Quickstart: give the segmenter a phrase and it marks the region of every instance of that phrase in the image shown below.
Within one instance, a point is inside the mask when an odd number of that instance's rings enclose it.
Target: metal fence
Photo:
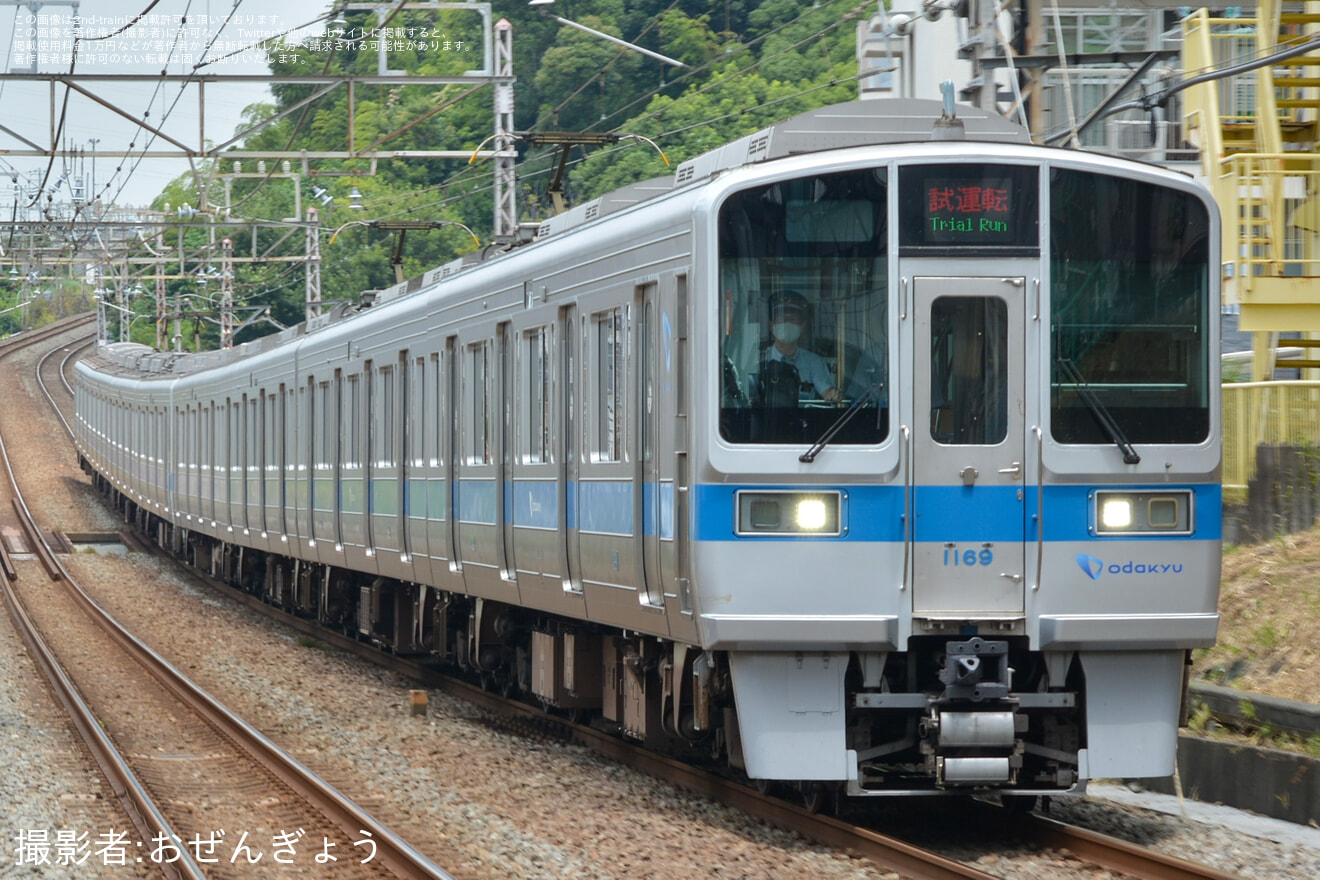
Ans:
[[[1262,444],[1320,448],[1320,382],[1300,380],[1225,384],[1223,388],[1223,485],[1225,490],[1245,490],[1255,472],[1257,447]]]

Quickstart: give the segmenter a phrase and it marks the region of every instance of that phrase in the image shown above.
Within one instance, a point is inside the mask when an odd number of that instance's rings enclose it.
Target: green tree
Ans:
[[[810,6],[793,0],[559,0],[548,15],[521,2],[496,11],[513,24],[516,129],[633,132],[654,140],[674,165],[798,112],[855,97],[854,21],[869,7],[841,0]],[[329,189],[336,201],[321,210],[322,290],[325,301],[356,300],[363,290],[392,285],[394,235],[351,222],[397,219],[458,221],[490,240],[493,212],[490,161],[354,159],[311,161],[301,182],[304,211],[313,185]],[[340,87],[302,107],[317,87],[302,82],[273,86],[272,99],[246,108],[243,128],[268,122],[245,138],[242,149],[273,151],[340,151],[355,150],[474,150],[493,135],[495,118],[488,89],[457,85],[425,87],[399,82],[355,86],[350,114],[347,88]],[[389,70],[452,75],[482,67],[478,15],[454,10],[401,10],[387,22],[390,28],[424,29],[432,38],[386,53]],[[567,187],[570,199],[580,201],[630,183],[674,173],[651,147],[626,141],[615,147],[573,151]],[[302,320],[306,271],[300,262],[238,265],[234,285],[238,302],[270,307],[273,318],[287,325]],[[271,46],[268,56],[273,73],[376,73],[380,60],[366,42],[317,39]],[[283,177],[231,179],[227,209],[236,217],[277,221],[294,215],[294,184]],[[409,233],[402,255],[405,275],[414,275],[475,249],[468,234],[453,226],[434,231]],[[544,190],[555,158],[553,148],[522,146],[518,168],[521,219],[540,219],[549,209]],[[214,174],[233,165],[225,162],[172,182],[156,201],[157,207],[200,204],[199,178],[211,205],[225,202],[224,187]],[[296,257],[305,245],[301,227],[258,230],[257,251]],[[554,21],[555,14],[683,61],[683,71]],[[187,251],[201,255],[210,242],[203,223],[181,224]],[[378,26],[374,12],[348,10],[349,37]],[[360,191],[363,211],[348,207],[351,188]],[[170,281],[171,291],[189,292],[190,280]],[[244,160],[243,172],[256,173],[255,162]],[[134,328],[152,331],[151,321],[143,320]],[[202,320],[203,343],[213,329]],[[279,161],[268,160],[267,170],[278,171]]]

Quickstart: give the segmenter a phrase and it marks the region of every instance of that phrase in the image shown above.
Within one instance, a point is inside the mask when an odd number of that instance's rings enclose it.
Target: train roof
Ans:
[[[1002,116],[967,105],[956,105],[954,118],[945,118],[941,101],[916,99],[872,99],[827,106],[802,113],[681,164],[674,177],[674,187],[681,187],[741,166],[807,153],[861,146],[925,142],[933,140],[959,140],[1030,145],[1032,141],[1026,129]]]
[[[968,105],[956,105],[954,118],[945,118],[941,101],[919,99],[873,99],[848,102],[807,111],[680,164],[673,175],[637,183],[606,194],[549,219],[538,225],[535,240],[539,241],[661,195],[704,181],[732,169],[802,154],[853,147],[951,140],[1028,145],[1033,145],[1028,131],[1005,117]]]
[[[673,175],[642,181],[617,189],[540,223],[532,241],[541,241],[641,203],[675,192],[740,167],[813,152],[864,146],[956,140],[1023,145],[1033,144],[1026,129],[1004,117],[969,105],[956,105],[954,121],[944,116],[942,101],[916,99],[874,99],[848,102],[809,110],[680,164]],[[167,376],[194,373],[277,347],[350,317],[366,306],[395,299],[433,286],[450,277],[508,251],[506,247],[487,247],[397,284],[364,295],[362,303],[344,303],[304,323],[229,350],[198,353],[157,352],[143,345],[104,345],[88,366],[113,374]]]

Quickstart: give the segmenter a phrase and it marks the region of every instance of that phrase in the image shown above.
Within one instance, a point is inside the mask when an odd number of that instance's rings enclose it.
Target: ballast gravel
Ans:
[[[98,602],[185,673],[462,880],[521,878],[892,878],[896,875],[597,757],[582,747],[514,732],[470,705],[431,691],[428,715],[410,715],[410,682],[305,639],[178,575],[172,563],[144,554],[79,552],[64,559]],[[0,878],[84,878],[153,876],[150,863],[105,864],[96,842],[125,823],[97,770],[78,746],[61,711],[44,691],[6,613],[0,623]],[[1313,880],[1320,865],[1320,831],[1258,820],[1235,811],[1183,813],[1164,802],[1101,786],[1087,798],[1053,801],[1053,815],[1255,880]],[[13,394],[0,416],[0,429],[21,423],[28,439],[18,457],[30,505],[40,520],[64,531],[118,530],[122,526],[93,495],[50,416],[18,407],[21,395]],[[1022,852],[1010,843],[967,838],[948,827],[928,835],[942,850],[998,877],[1032,880],[1115,877],[1061,853]],[[59,854],[83,841],[82,864],[56,864]],[[928,815],[916,804],[894,806],[895,816]],[[310,877],[317,876],[313,849],[299,851]],[[936,824],[956,824],[957,811],[936,810]],[[41,835],[46,838],[45,863],[33,864]],[[262,877],[259,862],[246,870],[253,879]],[[306,839],[319,840],[321,829],[308,829]],[[244,829],[224,829],[232,842]]]

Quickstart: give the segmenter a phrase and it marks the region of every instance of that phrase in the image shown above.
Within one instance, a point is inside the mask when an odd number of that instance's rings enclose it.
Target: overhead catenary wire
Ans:
[[[67,118],[68,106],[72,88],[66,84],[58,123],[52,135],[52,154],[48,162],[41,182],[28,207],[36,205],[46,188],[56,157],[53,147],[62,139]],[[160,0],[151,0],[147,7],[121,28],[108,34],[94,37],[87,37],[78,32],[74,32],[68,75],[72,76],[76,69],[78,57],[78,48],[81,42],[95,42],[111,38],[127,30],[147,15],[159,4]]]
[[[1163,107],[1178,93],[1199,84],[1242,74],[1320,49],[1320,37],[1315,37],[1226,67],[1209,69],[1184,78],[1164,88],[1156,90],[1135,100],[1109,106],[1102,113],[1094,114],[1082,123],[1081,129],[1099,119],[1130,110],[1149,111],[1157,107]],[[1069,136],[1069,131],[1053,133],[1044,137],[1043,142],[1047,144],[1055,143]]]
[[[235,204],[228,206],[230,210],[240,207],[264,188],[272,178],[273,171],[262,179],[246,194]],[[285,150],[290,149],[294,140],[306,121],[311,109],[309,104],[303,108],[293,129],[286,141]],[[328,71],[331,62],[337,53],[338,46],[337,42],[331,44],[321,71],[322,75]],[[334,14],[332,9],[326,15],[314,20],[312,23],[329,19],[330,15]]]
[[[698,96],[754,72],[771,60],[796,52],[804,45],[848,23],[871,4],[855,5],[821,29],[737,71],[718,83],[712,83],[682,97]],[[426,188],[393,197],[388,196],[367,204],[382,206],[388,212],[397,201],[415,199],[419,194],[494,178],[493,174],[467,166],[444,181]],[[830,3],[809,8],[794,18],[749,41],[744,47],[748,49],[819,12],[829,12]],[[863,72],[853,76],[840,78],[821,85],[798,91],[761,105],[772,106],[842,83],[855,80],[867,74]],[[381,216],[390,217],[403,215],[427,208],[448,206],[468,196],[465,194],[422,204],[404,206]],[[693,128],[736,117],[740,113],[730,113],[650,135],[653,140],[684,132]],[[719,56],[671,81],[670,86],[679,83],[725,62],[725,56]],[[597,73],[573,94],[578,94],[602,74]],[[634,118],[629,123],[660,116],[658,112]],[[519,175],[522,180],[542,175],[536,172]],[[652,97],[653,93],[644,99],[640,98],[626,106],[631,107]],[[560,111],[573,96],[558,105],[552,112]],[[548,114],[537,121],[537,126],[549,118]],[[615,58],[624,56],[628,50],[621,50]],[[570,164],[575,166],[580,160],[572,160]]]
[[[235,0],[226,18],[211,36],[202,52],[203,58],[221,37],[244,0]],[[137,157],[111,201],[116,201],[143,160],[158,136],[154,133],[149,133],[147,143],[143,148],[142,155]],[[196,67],[181,85],[171,105],[164,111],[160,125],[169,119],[179,105],[189,85],[195,81]],[[178,44],[179,35],[186,21],[187,9],[191,9],[191,0],[176,32],[166,60],[166,66],[173,56]],[[148,110],[144,115],[144,122],[149,113],[149,109],[159,94],[163,84],[158,83],[148,103]],[[203,186],[198,176],[195,164],[189,159],[195,185],[201,190]],[[131,141],[123,161],[127,160],[134,145]],[[117,167],[116,173],[121,169]]]
[[[454,204],[470,194],[465,186],[464,192],[421,203],[396,206],[399,200],[405,198],[412,202],[420,193],[414,192],[400,197],[387,197],[381,201],[381,206],[388,212],[379,216],[386,218],[413,215],[423,211]],[[428,188],[421,192],[445,192],[464,185],[478,183],[493,178],[493,174],[483,173],[473,173],[472,169],[461,169],[459,173],[447,180]],[[744,48],[749,48],[787,28],[791,27],[819,10],[813,8],[805,11],[790,21],[786,22],[748,42]],[[775,53],[772,58],[796,51],[801,45],[814,39],[820,39],[823,34],[839,26],[847,21],[848,16],[843,16],[827,27],[823,32],[815,33]],[[683,75],[669,82],[671,86],[689,78],[693,74],[708,70],[712,67],[723,62],[723,57],[717,57],[688,74]],[[759,68],[767,59],[761,59],[746,69],[734,72],[725,82],[730,82]],[[796,96],[809,93],[836,83],[832,83],[803,90],[792,95],[777,99],[766,106],[790,100]],[[305,122],[308,114],[305,110],[290,136],[290,143]],[[661,132],[658,137],[689,130],[690,125]],[[523,176],[524,180],[534,177],[539,177],[549,172],[534,172]],[[721,121],[738,114],[726,114],[721,116],[712,118],[710,122]],[[404,4],[400,3],[390,13],[391,18],[398,14]],[[244,201],[252,196],[260,186],[244,196]],[[316,21],[327,19],[333,14],[332,10]],[[714,84],[702,89],[694,94],[700,94],[715,86]],[[865,5],[854,7],[853,14],[866,7]],[[658,19],[644,31],[643,35],[658,23]],[[204,63],[213,63],[221,59],[206,59]],[[627,106],[634,106],[643,99],[639,99]],[[857,77],[849,77],[835,82],[846,81]],[[620,110],[610,115],[616,116],[625,110]],[[139,158],[133,167],[136,168],[141,159]],[[590,80],[583,87],[589,87]],[[566,103],[555,109],[561,109]],[[331,59],[327,58],[327,66]],[[123,184],[119,189],[122,193]]]
[[[470,185],[489,180],[494,175],[483,173],[474,173],[469,169],[465,169],[450,178],[422,191],[380,200],[376,205],[385,211],[379,215],[382,219],[412,215],[449,206],[470,195]],[[847,15],[835,19],[822,31],[815,31],[803,39],[781,49],[768,58],[758,60],[747,68],[733,72],[722,83],[732,82],[758,69],[770,59],[794,52],[807,42],[821,39],[824,34],[847,23]],[[858,77],[844,77],[776,99],[763,106],[772,106]],[[757,37],[745,44],[749,48],[820,10],[810,9],[770,31]],[[438,191],[443,194],[440,198],[422,202],[415,201],[421,193]],[[725,62],[723,56],[714,58],[697,70],[708,70]],[[304,112],[290,136],[290,144],[305,122],[308,111]],[[682,132],[693,126],[685,126],[664,130],[659,137]],[[730,113],[708,119],[706,124],[726,120],[740,114]],[[701,94],[721,84],[711,84],[691,94]],[[545,171],[522,175],[524,180],[541,176]],[[255,193],[256,189],[243,197],[243,202]],[[462,187],[463,193],[452,193],[453,189]],[[853,7],[852,13],[862,10],[864,6]],[[647,114],[644,118],[654,117],[660,114]],[[405,199],[412,204],[398,204]],[[672,85],[680,80],[671,80]],[[397,6],[392,14],[399,11]]]
[[[772,60],[795,52],[802,46],[848,23],[870,4],[862,4],[853,7],[819,30],[742,69],[737,70],[719,83],[713,83],[682,97],[697,96],[743,77],[757,70],[764,64]],[[425,192],[431,192],[468,183],[492,179],[494,175],[470,166],[462,169],[445,180],[422,189],[392,197],[386,196],[368,205],[380,205],[388,211],[393,204],[403,200],[410,200]],[[830,3],[817,8],[810,8],[792,19],[762,34],[745,44],[744,49],[750,48],[811,16],[818,12],[830,12]],[[858,79],[869,72],[863,72],[856,75],[839,78],[818,86],[798,91],[766,103],[760,106],[773,106],[822,89]],[[658,139],[704,125],[736,117],[739,113],[730,113],[699,122],[649,135],[653,139]],[[399,216],[427,207],[446,206],[467,196],[465,195],[426,203],[420,206],[407,206],[381,216]],[[726,56],[719,56],[671,81],[672,85],[724,63]],[[600,76],[599,72],[595,77],[589,79],[574,94],[578,94]],[[654,96],[652,92],[644,99],[640,98],[626,106],[631,107]],[[654,113],[635,118],[629,122],[647,119],[660,115]],[[520,175],[523,180],[540,175],[534,172]],[[560,111],[573,96],[558,105],[552,112]],[[537,121],[536,125],[543,123],[550,116],[546,115]],[[625,55],[627,50],[622,50],[614,59]],[[572,160],[570,164],[575,165],[581,160]]]
[[[1072,90],[1072,86],[1064,44],[1064,38],[1058,0],[1051,0],[1052,18],[1054,28],[1060,66],[1063,76],[1063,86],[1067,116],[1069,123],[1072,145],[1079,149],[1081,145],[1078,130]]]
[[[684,94],[679,100],[699,96],[756,71],[767,62],[797,51],[803,45],[828,33],[849,22],[872,4],[864,3],[853,7],[826,26],[802,39],[752,63],[745,68],[740,68],[724,80],[707,84],[695,91]],[[758,36],[742,46],[745,51],[820,12],[828,12],[832,4],[817,5],[813,5],[794,18]],[[678,76],[665,85],[673,87],[727,62],[727,56],[718,56]],[[652,93],[624,105],[607,116],[605,121],[629,110],[641,103],[648,102],[654,97]],[[665,110],[628,119],[630,126],[669,111]]]
[[[684,99],[700,96],[759,70],[763,65],[775,59],[794,53],[804,45],[849,23],[871,4],[865,3],[852,7],[819,30],[743,68],[738,69],[722,80],[710,83],[677,99],[675,106]],[[467,166],[443,181],[419,191],[414,191],[393,200],[415,197],[418,193],[437,190],[475,180],[484,180],[489,175],[473,166]],[[794,18],[760,35],[743,45],[742,49],[749,49],[784,30],[800,23],[813,14],[830,12],[833,4],[823,4],[818,7],[810,7]],[[855,75],[832,80],[828,83],[795,92],[760,105],[757,109],[786,102],[810,93],[869,75],[870,71],[863,71]],[[676,128],[648,134],[654,140],[742,115],[741,111],[721,115]],[[721,55],[678,76],[667,85],[673,86],[725,63],[728,57]],[[629,126],[655,118],[673,110],[673,106],[660,111],[645,114],[628,120]],[[570,99],[579,94],[601,75],[602,70],[583,84],[575,93],[555,107],[552,113],[560,112]],[[653,91],[608,115],[612,118],[654,97]],[[532,131],[551,116],[546,113],[532,127]],[[538,158],[548,156],[552,149],[538,154]],[[538,173],[520,174],[523,180]],[[623,50],[615,56],[615,61],[627,53]],[[608,154],[614,150],[604,150],[594,155]],[[570,160],[570,166],[577,166],[579,160]],[[441,204],[449,204],[458,199],[451,199]]]

